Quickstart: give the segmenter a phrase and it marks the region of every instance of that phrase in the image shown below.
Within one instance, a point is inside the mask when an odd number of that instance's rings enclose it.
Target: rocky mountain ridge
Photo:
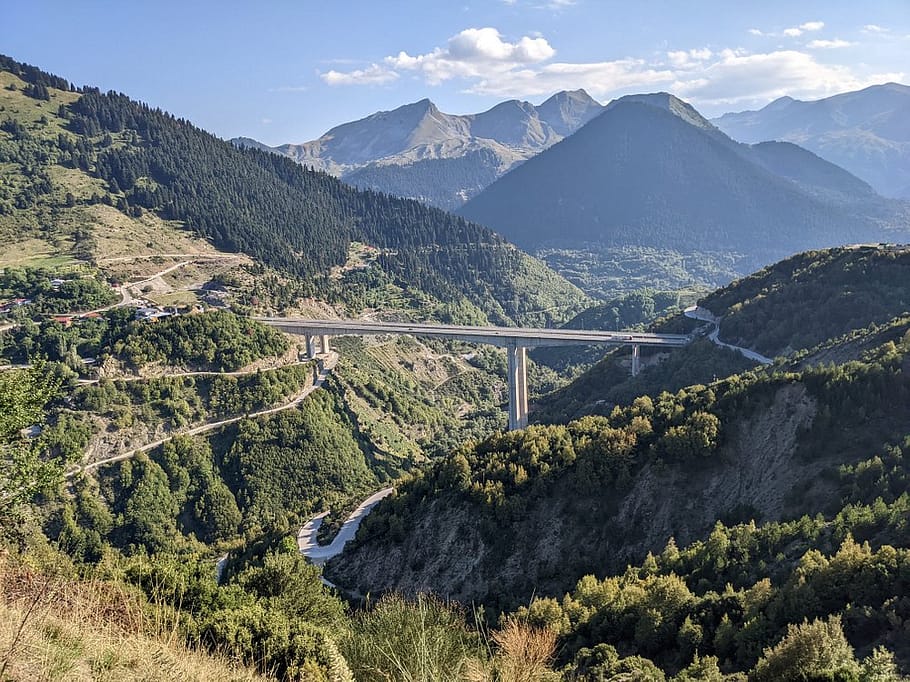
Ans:
[[[719,128],[736,140],[746,143],[780,140],[795,143],[842,167],[867,182],[883,195],[898,198],[910,199],[910,87],[896,83],[887,83],[814,101],[802,101],[787,97],[779,98],[759,110],[728,113],[711,121]]]
[[[269,147],[249,138],[236,138],[232,141],[236,146],[254,147],[286,156],[302,164],[337,175],[358,186],[420,199],[443,208],[453,208],[478,191],[477,182],[457,180],[449,174],[440,180],[441,188],[430,193],[409,192],[407,184],[400,186],[394,182],[394,177],[415,164],[422,163],[421,172],[435,172],[425,167],[435,161],[458,159],[466,164],[468,177],[481,177],[480,188],[516,165],[571,134],[601,112],[604,108],[583,90],[557,92],[537,107],[526,101],[508,100],[478,114],[457,115],[444,113],[428,98],[387,111],[377,112],[365,118],[336,126],[317,139],[309,142]],[[358,173],[366,168],[370,174]]]

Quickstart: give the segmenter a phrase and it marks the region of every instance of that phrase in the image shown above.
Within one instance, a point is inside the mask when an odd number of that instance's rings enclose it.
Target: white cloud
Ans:
[[[554,91],[583,88],[596,98],[600,98],[615,94],[619,91],[632,91],[643,88],[668,86],[674,79],[674,71],[650,67],[644,60],[627,58],[618,60],[586,63],[551,63],[537,69],[525,68],[512,71],[507,74],[484,78],[468,89],[470,93],[511,97],[524,97],[550,94]]]
[[[676,68],[690,68],[696,66],[709,59],[713,56],[713,52],[708,48],[702,48],[700,49],[695,49],[675,51],[669,51],[667,55],[670,65]]]
[[[413,56],[403,51],[396,56],[388,57],[383,61],[388,68],[421,72],[429,83],[435,85],[454,78],[484,77],[494,73],[507,73],[516,68],[545,61],[555,55],[555,51],[545,38],[525,36],[513,43],[504,40],[498,30],[489,27],[466,29],[448,40],[446,47],[434,49],[431,53]]]
[[[863,27],[863,32],[870,33],[885,33],[890,31],[890,29],[874,24],[868,24]]]
[[[672,85],[676,92],[696,104],[723,105],[764,102],[786,95],[805,98],[822,97],[837,93],[861,88],[896,76],[899,81],[903,74],[881,74],[859,77],[846,66],[819,63],[812,55],[794,50],[783,50],[762,54],[745,54],[723,50],[719,59],[708,65],[693,78],[683,78]]]
[[[494,28],[467,28],[451,38],[443,45],[420,55],[402,51],[368,67],[344,72],[332,70],[320,76],[329,85],[372,85],[389,83],[407,74],[430,85],[453,81],[463,92],[488,96],[527,98],[569,89],[584,88],[594,97],[602,100],[634,92],[668,90],[688,99],[697,106],[712,107],[761,104],[783,95],[806,98],[822,97],[888,80],[901,81],[904,74],[868,74],[863,67],[819,62],[811,51],[846,47],[852,44],[842,39],[820,39],[808,41],[804,49],[781,49],[764,53],[752,53],[740,47],[715,50],[707,47],[673,50],[652,58],[625,57],[593,62],[553,61],[557,50],[541,35],[525,36],[515,40],[506,39]],[[795,28],[801,32],[820,29],[822,22],[807,22]]]
[[[849,47],[855,45],[852,42],[840,39],[818,39],[810,41],[807,45],[808,48],[813,49],[832,49]]]
[[[365,69],[354,70],[349,72],[342,72],[331,70],[320,75],[323,81],[332,86],[345,85],[379,85],[386,84],[398,79],[399,75],[395,72],[391,70],[374,63]]]
[[[268,118],[262,118],[260,122],[263,125],[268,125],[272,123],[272,119]]]
[[[755,28],[752,28],[748,29],[748,33],[755,36],[762,36],[766,35],[764,32],[759,29]]]
[[[825,23],[821,21],[811,21],[798,25],[800,26],[787,28],[783,30],[783,35],[787,37],[798,37],[807,32],[813,32],[818,31],[824,28]],[[769,33],[762,35],[772,36],[775,34]]]

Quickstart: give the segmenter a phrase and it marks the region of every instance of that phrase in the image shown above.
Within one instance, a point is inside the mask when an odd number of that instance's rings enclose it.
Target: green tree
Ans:
[[[825,620],[816,619],[810,623],[805,621],[799,625],[790,625],[784,638],[774,647],[766,649],[749,677],[750,682],[853,682],[860,678],[861,669],[856,660],[854,652],[844,634],[839,616],[833,616]]]
[[[44,369],[41,364],[30,369],[0,372],[0,528],[8,530],[12,528],[10,521],[19,515],[23,507],[35,494],[49,489],[60,480],[62,472],[57,461],[45,459],[42,439],[31,437],[35,434],[24,434],[22,430],[34,427],[39,428],[44,420],[46,405],[57,394],[58,384]]]

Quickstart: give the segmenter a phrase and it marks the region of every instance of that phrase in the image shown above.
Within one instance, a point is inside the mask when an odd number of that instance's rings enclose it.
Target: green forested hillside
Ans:
[[[728,672],[755,669],[754,679],[802,679],[761,676],[765,668],[783,665],[770,647],[806,620],[830,619],[832,634],[843,633],[861,658],[883,644],[906,666],[910,661],[906,647],[907,467],[910,334],[904,324],[902,336],[867,353],[861,361],[796,372],[754,372],[652,398],[639,398],[603,417],[587,417],[563,426],[540,426],[467,445],[430,471],[400,489],[397,497],[380,505],[363,526],[356,548],[331,564],[331,576],[358,588],[435,589],[451,596],[507,606],[537,598],[522,616],[560,632],[559,657],[569,679],[601,679],[596,674],[621,671],[619,659],[635,655],[650,659],[668,676],[690,663],[696,651]],[[575,580],[587,574],[570,595],[561,597]],[[852,652],[842,662],[859,670]],[[795,655],[790,666],[809,664]]]
[[[487,229],[413,201],[353,189],[330,176],[305,169],[290,160],[252,149],[240,150],[185,121],[119,94],[86,87],[78,91],[46,89],[47,98],[33,98],[27,87],[54,77],[24,68],[5,57],[6,100],[10,103],[0,114],[0,157],[11,177],[1,197],[4,234],[17,240],[54,237],[79,257],[92,257],[95,248],[91,229],[68,227],[73,216],[92,207],[114,206],[126,219],[139,220],[146,211],[176,228],[204,237],[221,250],[244,252],[264,264],[306,280],[305,296],[329,290],[328,270],[345,263],[352,239],[380,248],[377,266],[399,285],[420,290],[440,300],[468,303],[499,323],[523,319],[562,319],[580,296],[578,290]],[[44,217],[54,215],[59,234],[45,234],[40,226]],[[550,314],[541,312],[552,308],[555,297],[558,309]]]
[[[872,323],[883,323],[910,310],[910,248],[881,245],[807,252],[789,258],[759,271],[701,299],[700,304],[722,319],[720,327],[721,338],[728,342],[749,347],[771,356],[808,348],[853,329],[861,329]]]

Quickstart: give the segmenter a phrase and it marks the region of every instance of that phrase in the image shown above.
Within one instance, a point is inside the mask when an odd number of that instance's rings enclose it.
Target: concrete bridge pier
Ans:
[[[640,346],[636,344],[632,346],[631,373],[633,377],[638,375],[640,371]]]
[[[305,334],[305,341],[307,352],[307,356],[312,359],[316,357],[316,350],[315,337],[309,334]]]
[[[527,375],[527,360],[526,347],[511,343],[506,349],[508,361],[509,420],[509,430],[524,429],[528,424],[528,398]]]
[[[322,353],[327,354],[330,352],[330,336],[324,333],[321,337],[321,345]]]

